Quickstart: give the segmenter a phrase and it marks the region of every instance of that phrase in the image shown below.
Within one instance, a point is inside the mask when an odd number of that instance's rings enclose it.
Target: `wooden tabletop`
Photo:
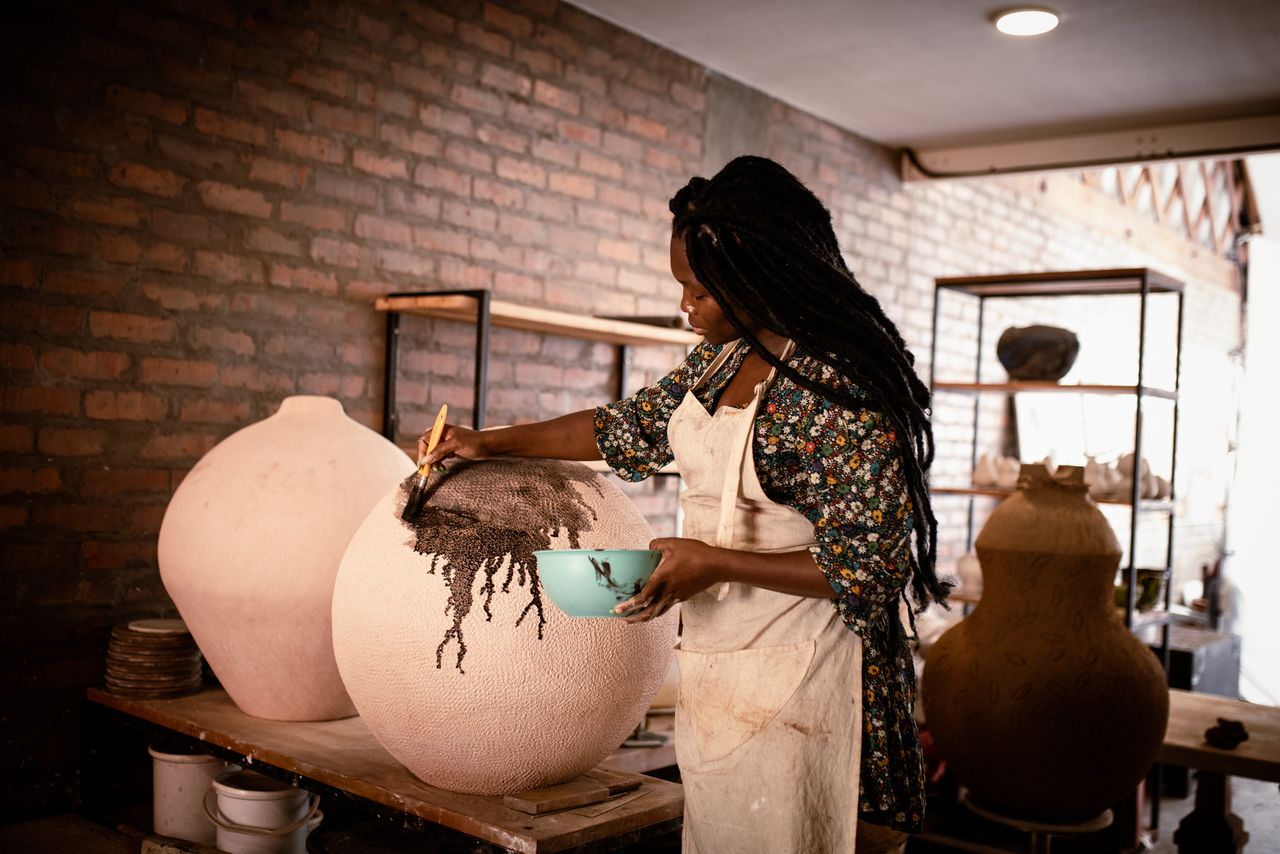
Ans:
[[[505,807],[501,796],[468,795],[439,789],[421,782],[377,743],[360,717],[324,722],[280,722],[251,717],[241,712],[221,688],[174,700],[132,700],[91,688],[88,697],[95,703],[325,785],[469,835],[510,850],[532,854],[565,851],[600,840],[635,832],[682,817],[683,793],[681,785],[643,776],[639,790],[605,803],[536,816]]]
[[[615,770],[622,770],[639,774],[646,774],[656,770],[677,765],[674,737],[674,711],[656,713],[651,710],[646,716],[644,728],[649,734],[665,737],[666,741],[660,745],[645,747],[621,747],[604,760],[601,764]]]
[[[1158,761],[1231,775],[1275,782],[1280,782],[1280,707],[1260,705],[1201,693],[1170,689],[1170,720]],[[1219,718],[1242,721],[1250,738],[1231,750],[1215,749],[1204,741],[1205,730],[1216,725]]]

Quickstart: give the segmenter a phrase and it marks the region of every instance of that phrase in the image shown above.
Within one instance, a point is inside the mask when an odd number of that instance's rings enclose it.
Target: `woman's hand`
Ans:
[[[633,597],[615,608],[615,613],[625,614],[628,622],[642,622],[661,616],[675,604],[696,595],[720,580],[721,568],[725,562],[727,550],[711,546],[701,541],[687,538],[659,538],[650,542],[650,548],[662,552],[661,560],[642,590]]]
[[[491,453],[487,441],[488,437],[482,432],[454,425],[446,424],[436,447],[428,458],[423,460],[423,464],[429,467],[452,456],[456,456],[471,460],[485,460]],[[418,437],[418,455],[420,460],[425,453],[430,434],[429,430]]]
[[[449,424],[443,430],[441,440],[424,464],[434,465],[453,456],[471,460],[481,460],[496,456],[534,457],[567,460],[590,460],[602,458],[594,434],[594,410],[584,410],[546,421],[477,431]],[[429,433],[424,433],[418,439],[418,452],[420,459],[425,452]]]

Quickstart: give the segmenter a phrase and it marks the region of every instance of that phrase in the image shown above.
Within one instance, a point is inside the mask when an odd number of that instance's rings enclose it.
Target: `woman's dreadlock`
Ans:
[[[782,166],[763,157],[743,156],[732,161],[710,180],[695,176],[670,200],[674,236],[684,238],[689,263],[697,278],[717,300],[727,319],[760,356],[800,386],[849,409],[872,408],[884,413],[892,422],[903,457],[915,537],[911,585],[918,610],[933,600],[944,602],[952,585],[936,577],[936,524],[926,478],[935,453],[929,417],[930,392],[913,370],[914,359],[896,326],[885,314],[878,301],[863,289],[842,258],[828,209],[808,188]],[[855,381],[863,396],[819,384],[774,356],[748,329],[741,316],[796,341],[805,353]]]

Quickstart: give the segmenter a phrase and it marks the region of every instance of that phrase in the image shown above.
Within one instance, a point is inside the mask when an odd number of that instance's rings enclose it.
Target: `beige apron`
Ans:
[[[683,637],[678,650],[680,685],[675,724],[676,748],[685,794],[684,852],[691,854],[759,852],[809,854],[854,851],[857,824],[861,734],[861,641],[846,628],[829,599],[799,597],[736,583],[725,582],[682,603]],[[690,390],[671,418],[668,429],[670,445],[687,488],[681,497],[685,518],[683,535],[722,547],[760,552],[791,552],[814,544],[812,525],[800,512],[768,500],[757,477],[752,450],[756,412],[774,373],[756,388],[752,402],[742,409],[724,407],[710,415]],[[710,379],[738,345],[727,346],[692,388]]]

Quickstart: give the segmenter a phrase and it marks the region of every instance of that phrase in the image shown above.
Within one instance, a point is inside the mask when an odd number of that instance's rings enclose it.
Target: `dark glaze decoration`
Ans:
[[[450,591],[443,612],[453,615],[453,623],[436,649],[437,668],[441,668],[444,651],[452,639],[458,646],[455,666],[460,672],[467,649],[462,623],[473,608],[473,584],[478,573],[483,572],[485,580],[481,590],[486,623],[492,620],[490,606],[494,592],[511,593],[512,583],[527,590],[529,600],[514,624],[519,626],[532,610],[537,616],[537,637],[541,641],[546,621],[533,551],[552,548],[551,536],[564,533],[571,548],[579,548],[579,533],[590,529],[597,516],[573,484],[585,484],[603,496],[597,475],[582,465],[549,460],[499,458],[482,461],[455,460],[447,464],[445,472],[433,475],[425,490],[425,506],[414,522],[401,522],[414,534],[413,551],[432,558],[429,573],[439,573]],[[416,472],[401,483],[401,510],[416,477]]]
[[[611,565],[607,559],[598,560],[594,557],[588,555],[588,560],[595,571],[597,582],[615,594],[616,601],[621,602],[637,594],[644,588],[645,579],[638,580],[629,588],[623,586],[613,580]]]

